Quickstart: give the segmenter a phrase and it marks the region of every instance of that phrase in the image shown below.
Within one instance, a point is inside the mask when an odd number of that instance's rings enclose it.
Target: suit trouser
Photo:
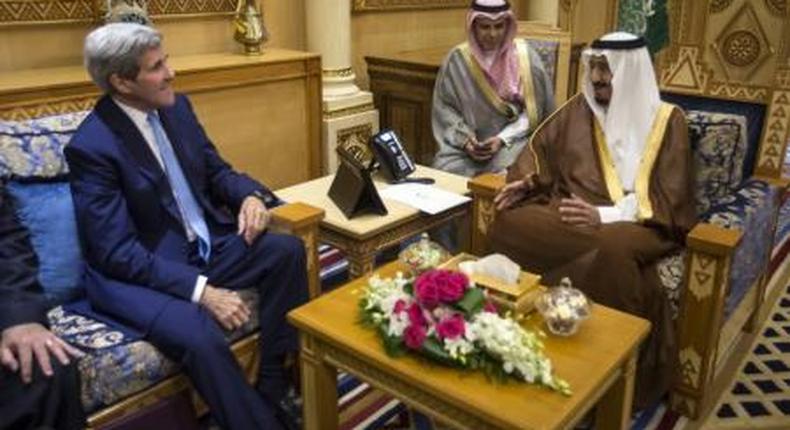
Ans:
[[[219,425],[229,429],[278,429],[280,425],[275,418],[271,404],[246,382],[243,372],[234,357],[219,325],[204,308],[189,302],[175,299],[168,303],[149,331],[149,340],[171,358],[181,363],[196,388],[207,403]],[[284,320],[287,312],[307,301],[307,286],[304,247],[301,241],[296,237],[266,233],[248,247],[240,236],[232,235],[221,237],[212,243],[212,257],[204,270],[209,284],[216,287],[234,289],[257,287],[260,298],[259,308],[261,363],[272,362],[274,358],[298,350],[297,330]],[[264,379],[261,384],[264,390],[268,388]],[[276,393],[268,398],[278,398]]]
[[[49,428],[63,430],[82,429],[84,425],[84,415],[81,403],[79,373],[74,360],[69,366],[64,366],[52,355],[53,376],[47,377],[41,372],[37,362],[33,363],[34,369],[32,382],[28,385],[22,382],[18,372],[13,373],[4,368],[0,368],[0,429],[10,429],[19,430]]]

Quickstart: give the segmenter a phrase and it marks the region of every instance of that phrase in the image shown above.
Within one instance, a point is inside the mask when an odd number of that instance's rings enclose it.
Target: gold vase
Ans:
[[[250,55],[256,55],[261,53],[261,46],[268,38],[268,33],[263,24],[262,16],[258,8],[256,0],[238,0],[234,23],[235,28],[234,39],[243,45],[245,54]]]

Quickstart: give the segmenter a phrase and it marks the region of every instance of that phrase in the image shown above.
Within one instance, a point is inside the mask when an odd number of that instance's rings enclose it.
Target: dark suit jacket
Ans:
[[[132,121],[109,97],[105,96],[99,100],[94,110],[79,127],[65,152],[70,170],[70,182],[84,255],[89,267],[86,272],[85,285],[88,297],[93,307],[145,333],[167,301],[175,299],[190,300],[200,268],[189,264],[190,247],[168,180],[146,142]],[[255,191],[271,196],[267,189],[249,177],[236,172],[219,155],[198,121],[187,98],[177,94],[174,106],[159,110],[161,120],[196,200],[200,204],[213,239],[236,231],[236,219],[230,212],[236,212],[244,199]]]
[[[32,248],[27,231],[17,220],[14,205],[10,196],[6,194],[4,186],[0,182],[0,331],[18,324],[36,322],[47,325],[46,314],[46,302],[37,279],[37,258]]]

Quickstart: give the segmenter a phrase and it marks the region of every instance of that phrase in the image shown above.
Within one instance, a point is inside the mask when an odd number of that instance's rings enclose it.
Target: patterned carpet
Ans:
[[[790,286],[787,286],[772,308],[758,336],[738,368],[739,372],[733,379],[715,407],[704,427],[714,429],[765,429],[790,429]]]

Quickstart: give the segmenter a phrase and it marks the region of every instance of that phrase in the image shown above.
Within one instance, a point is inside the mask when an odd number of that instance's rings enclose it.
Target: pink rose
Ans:
[[[418,302],[427,308],[431,309],[435,307],[439,304],[439,291],[437,283],[433,280],[433,275],[431,275],[437,271],[432,270],[424,273],[417,278],[414,285],[414,292]]]
[[[425,326],[427,323],[421,307],[416,303],[412,303],[407,309],[407,311],[410,323],[413,325]]]
[[[483,310],[486,312],[494,313],[498,313],[498,311],[495,305],[490,301],[486,301],[484,305]]]
[[[439,302],[450,303],[456,302],[463,297],[468,287],[468,279],[464,274],[447,270],[430,270],[420,275],[415,282],[415,292],[418,300],[429,309],[435,307]]]
[[[393,310],[393,314],[398,314],[406,309],[406,302],[403,300],[398,300],[395,304]]]
[[[468,284],[468,280],[466,276],[460,272],[442,271],[441,276],[438,277],[437,282],[439,286],[439,296],[441,301],[447,303],[454,303],[464,297]]]
[[[418,350],[420,349],[426,337],[426,330],[424,326],[420,325],[412,324],[404,331],[403,336],[404,341],[407,347],[411,349]]]
[[[465,334],[465,322],[463,316],[459,314],[456,314],[451,317],[445,319],[436,325],[436,332],[440,338],[454,339]]]

